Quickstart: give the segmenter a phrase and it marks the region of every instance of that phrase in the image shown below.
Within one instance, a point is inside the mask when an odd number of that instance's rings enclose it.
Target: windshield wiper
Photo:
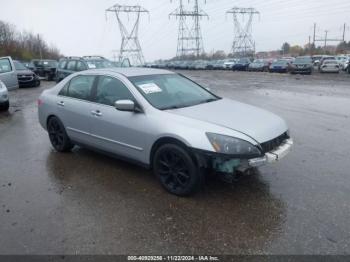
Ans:
[[[203,102],[203,103],[207,103],[216,101],[219,99],[215,98],[211,98],[209,99],[208,99],[204,101]]]
[[[170,106],[162,108],[160,109],[163,110],[178,109],[183,107],[185,106],[172,105],[174,106]]]

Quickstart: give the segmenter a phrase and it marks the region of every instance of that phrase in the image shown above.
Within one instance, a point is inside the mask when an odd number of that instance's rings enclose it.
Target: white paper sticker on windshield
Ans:
[[[88,62],[88,67],[91,69],[95,69],[96,67],[96,65],[89,63]]]
[[[162,92],[162,90],[159,86],[154,83],[146,83],[148,84],[143,84],[139,85],[139,86],[144,93],[146,94],[150,94]]]

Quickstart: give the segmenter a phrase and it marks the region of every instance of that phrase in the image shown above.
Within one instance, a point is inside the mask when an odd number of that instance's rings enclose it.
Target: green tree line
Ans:
[[[52,45],[48,45],[42,37],[38,34],[34,34],[30,32],[22,32],[18,31],[16,27],[9,23],[0,20],[0,56],[10,56],[16,59],[22,60],[26,60],[26,61],[37,58],[50,59],[58,59],[61,55],[58,49]]]

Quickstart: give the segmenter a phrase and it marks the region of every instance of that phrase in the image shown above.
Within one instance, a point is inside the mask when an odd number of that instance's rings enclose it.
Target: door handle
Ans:
[[[98,117],[102,116],[102,113],[98,110],[94,110],[96,111],[91,111],[91,114]]]
[[[61,101],[56,103],[58,104],[56,105],[64,107],[65,104],[64,101]]]

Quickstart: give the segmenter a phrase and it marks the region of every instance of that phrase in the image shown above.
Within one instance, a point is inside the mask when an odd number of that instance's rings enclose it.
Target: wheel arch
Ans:
[[[45,126],[46,124],[46,128],[47,130],[48,123],[51,118],[55,117],[59,119],[55,114],[51,114],[47,116],[49,117],[46,118]]]
[[[154,155],[158,148],[165,144],[175,144],[187,150],[188,152],[189,146],[185,143],[187,142],[182,141],[181,139],[169,136],[165,136],[157,139],[153,144],[151,149],[149,158],[150,168],[154,167],[153,166],[153,159]],[[190,154],[192,153],[190,152],[189,152]]]

